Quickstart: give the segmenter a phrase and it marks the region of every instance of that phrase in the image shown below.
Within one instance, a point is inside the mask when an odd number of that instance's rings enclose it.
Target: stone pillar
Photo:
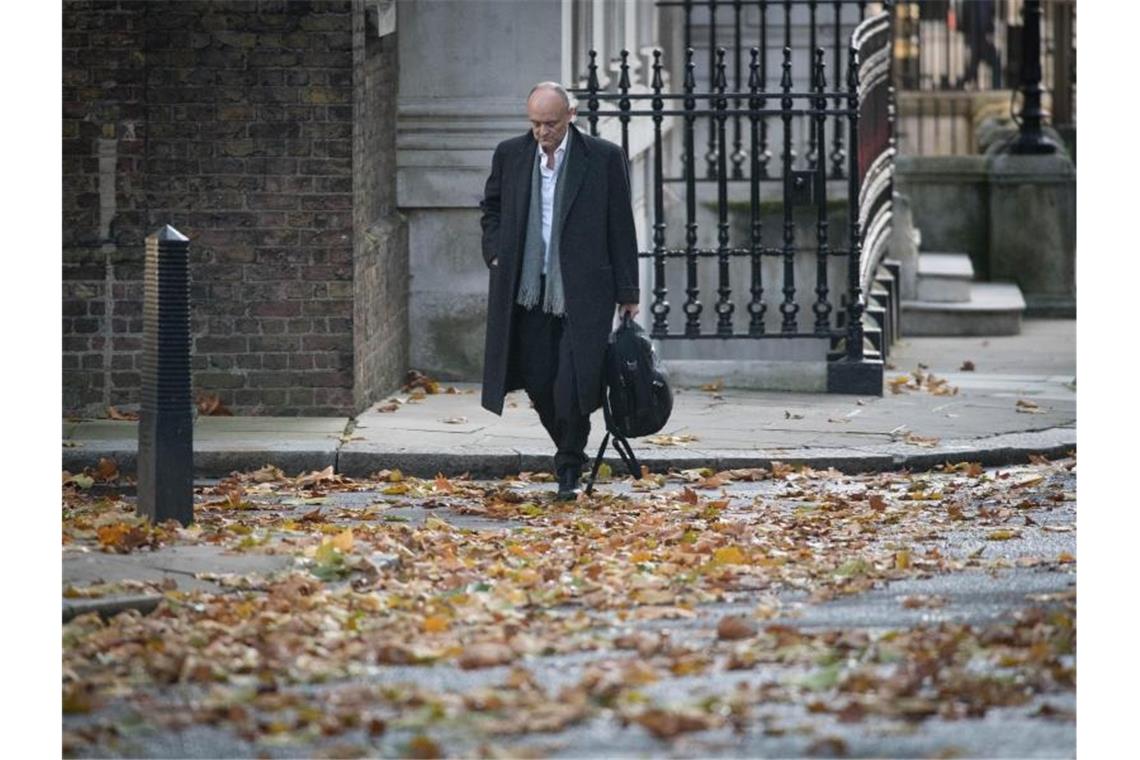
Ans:
[[[457,0],[399,1],[399,96],[397,116],[397,203],[408,222],[410,366],[446,380],[477,380],[481,376],[488,276],[481,254],[480,204],[494,146],[502,140],[526,132],[525,97],[537,80],[560,80],[563,75],[563,0],[470,3]]]
[[[1047,155],[997,155],[990,158],[989,169],[989,233],[990,273],[992,280],[1014,280],[1023,291],[1029,315],[1075,317],[1076,303],[1075,265],[1076,231],[1076,171],[1070,160],[1062,153]]]
[[[909,196],[896,192],[893,196],[891,228],[888,258],[900,261],[900,295],[902,300],[917,300],[917,273],[919,248],[921,241],[921,232],[914,227]]]

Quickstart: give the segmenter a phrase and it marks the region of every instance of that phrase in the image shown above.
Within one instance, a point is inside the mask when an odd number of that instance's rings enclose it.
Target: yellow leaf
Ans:
[[[715,564],[746,564],[746,559],[745,554],[736,546],[719,547],[714,553],[712,561]]]
[[[896,552],[895,557],[895,563],[896,569],[905,570],[909,568],[911,563],[910,553],[909,550],[901,550]]]
[[[649,551],[643,550],[637,550],[631,555],[630,560],[635,563],[646,562],[652,560],[652,555]]]
[[[352,551],[354,540],[352,528],[348,528],[329,539],[324,539],[333,547],[346,554]]]
[[[423,631],[426,633],[438,633],[448,631],[450,623],[448,619],[442,615],[433,615],[426,618],[423,622]]]
[[[999,529],[990,532],[986,537],[989,540],[993,540],[997,541],[1008,540],[1018,538],[1020,534],[1016,530],[1003,529]]]

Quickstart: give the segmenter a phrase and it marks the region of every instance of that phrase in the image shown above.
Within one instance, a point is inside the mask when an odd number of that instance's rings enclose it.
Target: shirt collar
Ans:
[[[564,154],[567,146],[568,141],[570,138],[571,128],[568,126],[563,138],[555,152],[556,157],[560,154]],[[546,155],[543,150],[541,144],[537,144],[536,147],[538,153],[542,158]]]

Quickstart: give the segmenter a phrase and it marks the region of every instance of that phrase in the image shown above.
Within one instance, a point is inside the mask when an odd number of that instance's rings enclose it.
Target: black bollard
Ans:
[[[1023,95],[1023,106],[1020,112],[1019,134],[1009,146],[1009,152],[1016,154],[1049,154],[1057,152],[1058,145],[1043,132],[1042,125],[1046,113],[1042,106],[1041,28],[1042,10],[1040,0],[1026,0],[1023,11],[1021,78],[1019,88]]]
[[[173,519],[187,526],[193,519],[193,416],[191,392],[189,287],[189,239],[168,225],[146,239],[142,392],[138,439],[138,514],[145,514],[154,524]]]

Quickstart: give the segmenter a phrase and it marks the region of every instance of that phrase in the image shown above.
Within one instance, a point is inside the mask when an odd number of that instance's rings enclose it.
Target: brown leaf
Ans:
[[[938,437],[929,437],[921,436],[908,432],[903,438],[904,442],[910,445],[922,447],[936,447],[940,440]]]
[[[508,664],[515,659],[515,652],[505,644],[490,641],[472,644],[459,656],[458,661],[459,666],[464,669],[476,669]]]
[[[678,498],[683,502],[692,505],[696,505],[699,501],[699,495],[693,490],[686,486],[683,489]]]
[[[715,719],[710,715],[691,710],[677,711],[671,711],[658,708],[654,708],[645,711],[632,720],[641,725],[656,737],[660,739],[671,739],[682,733],[705,730],[714,727],[716,723]]]
[[[233,416],[233,414],[229,409],[225,407],[220,398],[215,394],[200,394],[197,400],[197,407],[200,415],[207,416]]]
[[[423,373],[413,369],[408,371],[405,384],[402,389],[406,392],[412,392],[416,390],[421,390],[427,394],[436,394],[440,392],[440,387],[438,382]]]
[[[320,471],[313,471],[304,475],[298,476],[295,481],[296,485],[301,486],[336,480],[337,476],[335,475],[333,466],[331,465]]]
[[[108,481],[116,479],[119,475],[118,467],[115,460],[104,457],[99,459],[99,462],[95,469],[95,473],[96,479],[103,481]]]
[[[375,653],[375,663],[381,664],[405,665],[414,663],[418,660],[413,651],[409,648],[400,644],[394,643],[386,643],[379,646]]]
[[[435,760],[445,756],[443,751],[439,744],[430,738],[421,734],[410,739],[406,746],[405,756],[417,760]]]
[[[942,608],[946,603],[945,598],[937,595],[911,595],[903,598],[901,603],[903,607],[908,609],[929,608]]]
[[[296,522],[302,523],[306,522],[319,523],[324,522],[324,518],[322,516],[321,508],[319,507],[297,518]]]
[[[114,406],[109,406],[107,410],[108,417],[113,420],[128,421],[137,421],[139,418],[139,414],[132,412],[123,412],[119,410]]]
[[[380,413],[391,413],[397,411],[401,406],[397,403],[393,402],[389,402],[378,407],[376,411]]]
[[[964,372],[969,371],[975,371],[975,366],[974,362],[969,360],[965,360],[959,370]]]
[[[756,634],[756,626],[750,619],[740,616],[729,615],[722,618],[719,622],[717,628],[717,634],[719,639],[724,640],[737,640],[749,638]]]
[[[821,738],[816,740],[809,745],[806,750],[806,755],[814,757],[844,757],[848,755],[848,745],[844,740],[838,737],[831,736]]]

